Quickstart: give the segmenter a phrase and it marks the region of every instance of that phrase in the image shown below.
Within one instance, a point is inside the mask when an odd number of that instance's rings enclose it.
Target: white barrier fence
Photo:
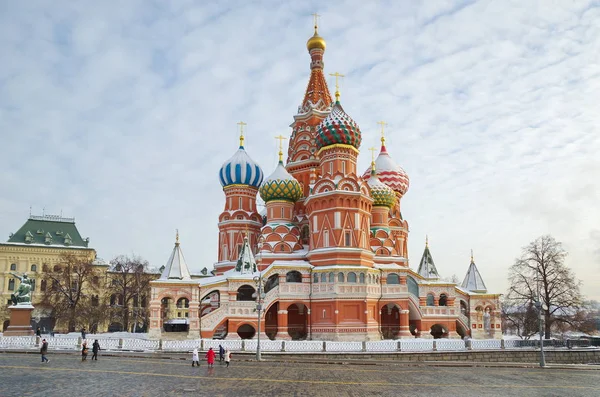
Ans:
[[[520,349],[534,349],[539,348],[539,340],[480,340],[472,339],[468,340],[452,339],[402,339],[362,342],[261,340],[261,350],[268,352],[297,352],[301,353],[316,352],[348,353],[367,352],[416,352],[482,350]],[[191,352],[195,347],[204,352],[210,348],[218,350],[219,344],[230,351],[255,351],[257,347],[257,340],[154,340],[130,338],[97,338],[103,351],[148,351]],[[41,339],[34,336],[14,336],[12,337],[0,337],[0,349],[36,349],[40,347]],[[50,350],[76,350],[81,348],[82,338],[46,337]],[[549,340],[544,342],[545,348],[558,348],[589,347],[591,342],[585,340]],[[90,346],[95,337],[86,340]]]

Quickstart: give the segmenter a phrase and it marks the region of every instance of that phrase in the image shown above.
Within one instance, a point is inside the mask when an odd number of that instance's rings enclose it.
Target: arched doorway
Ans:
[[[433,337],[435,339],[446,338],[449,336],[448,333],[448,329],[444,326],[440,324],[434,324],[431,328],[430,333]]]
[[[464,338],[464,337],[468,335],[468,329],[465,328],[459,320],[456,320],[456,331],[463,340]]]
[[[274,340],[278,331],[278,323],[277,318],[279,307],[279,302],[276,302],[266,311],[265,316],[265,332],[269,339]]]
[[[255,292],[255,290],[252,286],[248,285],[244,285],[240,287],[239,287],[237,291],[237,301],[254,301],[255,299],[253,296]]]
[[[241,339],[252,339],[254,336],[256,332],[254,327],[248,324],[244,324],[239,327],[237,331],[238,335]]]
[[[381,308],[381,329],[382,335],[384,339],[397,339],[400,329],[400,307],[396,304],[390,303]]]
[[[288,333],[293,340],[301,340],[306,339],[307,335],[308,312],[306,305],[298,303],[289,306],[287,310],[288,322]]]

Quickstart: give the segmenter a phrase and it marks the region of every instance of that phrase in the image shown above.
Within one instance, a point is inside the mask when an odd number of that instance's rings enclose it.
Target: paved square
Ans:
[[[79,356],[68,354],[49,354],[50,364],[41,364],[39,355],[2,353],[0,357],[0,396],[186,396],[328,396],[462,396],[600,396],[600,370],[570,370],[510,368],[426,367],[390,365],[344,365],[274,362],[233,362],[230,368],[216,364],[213,369],[208,369],[204,361],[200,367],[192,368],[190,360],[175,360],[116,357],[102,357],[97,361],[81,362]]]

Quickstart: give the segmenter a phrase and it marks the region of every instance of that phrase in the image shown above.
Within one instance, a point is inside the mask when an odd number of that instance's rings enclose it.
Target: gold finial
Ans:
[[[375,165],[375,151],[378,150],[374,147],[370,147],[372,148],[367,149],[371,151],[372,159],[371,163],[372,169]]]
[[[276,135],[275,139],[279,140],[279,162],[283,162],[283,140],[287,139],[287,138],[281,135],[277,136]]]
[[[313,13],[314,20],[314,24],[315,34],[319,33],[318,32],[318,18],[321,16],[317,13]]]
[[[474,263],[474,260],[473,251],[471,248],[471,263]]]
[[[330,76],[335,76],[335,84],[336,90],[335,92],[336,102],[339,102],[340,95],[339,88],[339,82],[338,78],[341,77],[345,77],[345,76],[337,72],[333,73],[330,73]]]
[[[426,248],[428,248],[428,235],[426,235]]]
[[[385,145],[385,126],[387,126],[387,123],[383,121],[378,121],[377,124],[379,124],[381,127],[381,140],[382,146]]]
[[[179,233],[177,228],[176,231],[176,245],[179,245]]]
[[[240,126],[240,147],[243,147],[244,145],[244,126],[248,125],[247,124],[247,123],[241,121],[236,124]]]

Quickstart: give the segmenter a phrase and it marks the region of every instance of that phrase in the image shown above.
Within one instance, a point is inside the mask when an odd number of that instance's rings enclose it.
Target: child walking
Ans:
[[[199,357],[198,350],[199,349],[195,348],[192,353],[192,366],[193,368],[196,364],[199,368]]]

